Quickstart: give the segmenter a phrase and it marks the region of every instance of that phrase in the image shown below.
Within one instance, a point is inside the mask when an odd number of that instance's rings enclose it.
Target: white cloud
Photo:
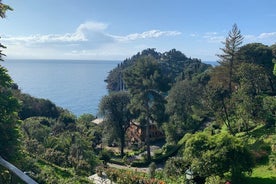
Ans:
[[[1,42],[8,47],[6,54],[12,57],[20,58],[20,55],[25,58],[44,58],[60,58],[75,57],[76,60],[78,57],[99,57],[103,58],[105,54],[109,58],[112,56],[119,55],[127,50],[130,51],[130,47],[135,47],[135,41],[143,39],[156,39],[167,36],[176,36],[182,34],[177,31],[171,31],[151,30],[140,33],[135,33],[124,35],[108,34],[108,24],[90,21],[79,25],[73,33],[56,34],[21,36],[2,36]],[[123,49],[121,51],[117,48]]]
[[[46,44],[44,43],[53,44],[63,44],[70,43],[68,44],[76,43],[92,41],[96,41],[92,39],[98,39],[101,36],[111,38],[111,37],[106,34],[104,34],[104,31],[107,27],[107,25],[103,23],[93,22],[87,22],[83,24],[82,24],[78,27],[74,33],[56,34],[41,35],[21,36],[4,36],[2,40],[7,43],[10,44],[24,44],[28,45],[37,44]],[[96,35],[98,38],[94,37],[92,35]]]
[[[198,34],[196,33],[192,33],[188,36],[193,37],[198,37]]]
[[[146,32],[130,34],[125,36],[112,36],[115,38],[119,41],[131,41],[139,39],[156,38],[164,36],[176,36],[181,34],[181,32],[175,31],[167,31],[153,30],[149,30],[151,31],[146,31]]]
[[[261,33],[258,37],[258,38],[263,39],[276,37],[276,32],[271,32],[269,33]]]
[[[105,43],[104,41],[114,42],[115,41],[132,41],[140,39],[154,38],[158,38],[164,36],[176,36],[181,34],[181,32],[175,31],[167,31],[153,30],[147,31],[140,33],[136,33],[130,34],[123,36],[109,34],[105,32],[109,25],[103,23],[95,22],[87,22],[82,24],[78,27],[74,33],[68,33],[60,35],[58,34],[41,35],[21,36],[5,36],[1,39],[9,44],[26,43],[30,44],[43,43],[60,43],[62,44],[67,43],[71,43],[78,42],[76,43],[84,42],[82,43],[89,42],[97,42],[101,41]]]
[[[29,45],[33,44],[44,43],[54,43],[61,42],[59,43],[71,42],[84,41],[84,38],[80,35],[76,34],[72,34],[66,33],[68,34],[60,35],[56,35],[52,34],[46,35],[41,35],[23,36],[19,36],[13,37],[11,36],[3,37],[3,41],[8,43],[9,44],[20,44],[24,43]]]
[[[104,23],[99,22],[95,22],[89,21],[91,22],[87,22],[82,24],[77,28],[76,32],[81,33],[82,33],[88,30],[99,31],[103,31],[107,29],[108,25]]]
[[[245,41],[248,42],[259,42],[264,44],[271,45],[275,43],[276,43],[276,32],[264,32],[266,33],[261,33],[258,35],[245,35],[244,38],[245,36]]]
[[[268,32],[264,33],[260,33],[259,35],[244,35],[244,43],[258,42],[269,45],[274,44],[276,41],[276,32]],[[222,35],[216,32],[208,32],[203,35],[203,37],[204,39],[208,41],[206,42],[213,43],[220,43],[224,41],[227,35]]]
[[[225,36],[219,35],[219,33],[215,32],[208,32],[204,34],[203,37],[205,39],[210,43],[220,43],[225,40]]]

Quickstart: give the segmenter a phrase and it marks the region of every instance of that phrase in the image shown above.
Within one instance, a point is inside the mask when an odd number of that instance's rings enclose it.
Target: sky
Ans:
[[[154,48],[159,52],[165,52],[174,48],[182,52],[188,57],[201,59],[203,61],[217,61],[216,55],[221,53],[222,44],[235,22],[238,26],[244,38],[244,44],[248,43],[257,42],[269,45],[276,43],[276,0],[152,0],[2,0],[2,2],[11,6],[15,10],[7,12],[7,17],[0,22],[0,42],[8,47],[4,51],[8,59],[48,59],[123,60],[147,48]]]

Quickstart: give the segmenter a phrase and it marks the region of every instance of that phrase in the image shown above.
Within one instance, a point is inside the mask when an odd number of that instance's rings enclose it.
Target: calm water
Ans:
[[[67,109],[78,116],[84,113],[89,113],[96,115],[98,111],[98,105],[101,98],[107,93],[105,80],[109,71],[116,67],[119,61],[89,61],[55,60],[9,60],[2,63],[9,71],[9,73],[15,83],[17,83],[22,92],[27,93],[35,97],[49,99],[57,105]]]

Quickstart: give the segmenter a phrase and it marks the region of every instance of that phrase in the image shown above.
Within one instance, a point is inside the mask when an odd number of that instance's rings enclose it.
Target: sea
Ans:
[[[91,60],[93,61],[85,60],[7,60],[0,64],[7,68],[9,74],[22,92],[29,94],[34,97],[48,99],[50,100],[58,106],[68,110],[72,113],[77,116],[87,113],[97,116],[98,114],[98,106],[100,101],[104,95],[107,95],[108,91],[106,88],[106,84],[104,81],[107,77],[110,71],[118,65],[122,61],[101,61]]]
[[[108,93],[106,86],[107,85],[104,81],[107,77],[110,71],[123,61],[119,61],[74,60],[7,60],[0,64],[7,68],[9,74],[22,92],[29,94],[34,97],[48,99],[57,105],[69,111],[78,117],[79,116],[86,113],[93,114],[94,116],[98,116],[98,106],[102,97]],[[214,66],[216,63],[212,61],[204,62]]]

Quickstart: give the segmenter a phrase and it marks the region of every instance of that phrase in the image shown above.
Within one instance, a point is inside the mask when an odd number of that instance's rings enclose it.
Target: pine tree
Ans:
[[[137,119],[141,126],[145,128],[145,141],[147,152],[147,160],[149,161],[151,160],[150,149],[150,124],[155,123],[162,123],[163,121],[165,108],[164,103],[164,99],[161,92],[164,87],[162,85],[164,80],[164,76],[162,76],[160,68],[158,64],[157,60],[151,57],[143,57],[138,60],[136,64],[124,73],[126,85],[131,97],[130,108],[132,112]]]
[[[225,47],[223,48],[219,48],[222,50],[223,54],[218,54],[217,56],[220,58],[219,63],[227,68],[228,78],[228,84],[229,94],[233,93],[232,92],[232,87],[234,70],[235,66],[234,65],[236,60],[237,52],[239,49],[243,41],[243,35],[242,37],[241,32],[238,28],[237,24],[234,24],[231,31],[228,33],[228,37],[226,38],[225,42],[221,42],[223,43]]]

